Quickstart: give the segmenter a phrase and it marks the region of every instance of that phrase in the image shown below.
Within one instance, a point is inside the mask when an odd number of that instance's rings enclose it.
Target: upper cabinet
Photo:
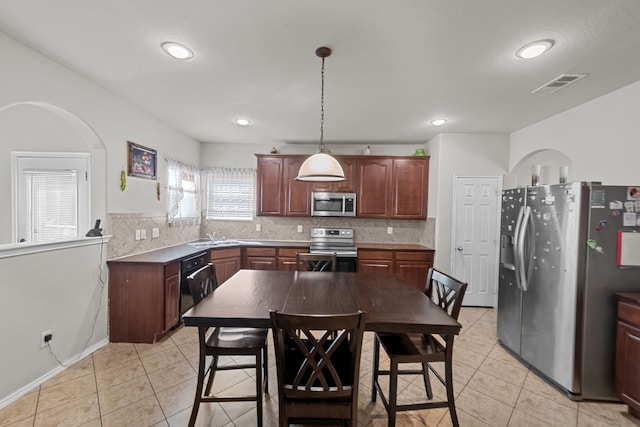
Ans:
[[[335,156],[345,171],[345,181],[337,182],[307,182],[295,181],[299,168],[308,155],[269,155],[257,154],[257,198],[256,207],[258,216],[310,216],[311,192],[349,192],[357,194],[357,217],[369,218],[426,219],[428,187],[429,156]]]

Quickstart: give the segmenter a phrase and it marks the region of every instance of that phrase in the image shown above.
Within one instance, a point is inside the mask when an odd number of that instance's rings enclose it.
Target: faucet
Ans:
[[[213,243],[215,240],[215,236],[216,232],[213,232],[213,234],[209,234],[209,233],[206,234],[210,239]]]

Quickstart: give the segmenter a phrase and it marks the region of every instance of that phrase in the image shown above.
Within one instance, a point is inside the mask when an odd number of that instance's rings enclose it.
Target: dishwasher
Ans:
[[[180,294],[179,305],[180,319],[184,313],[193,306],[193,301],[189,287],[187,277],[191,274],[209,263],[209,257],[208,252],[203,252],[196,254],[182,260],[180,264]]]

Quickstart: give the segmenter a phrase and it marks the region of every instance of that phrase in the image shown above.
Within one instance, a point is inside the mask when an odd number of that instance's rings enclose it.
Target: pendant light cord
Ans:
[[[319,152],[325,153],[325,149],[323,141],[324,114],[324,89],[325,67],[325,59],[326,58],[322,57],[321,78],[321,101],[320,105],[321,107],[320,130],[320,139]]]

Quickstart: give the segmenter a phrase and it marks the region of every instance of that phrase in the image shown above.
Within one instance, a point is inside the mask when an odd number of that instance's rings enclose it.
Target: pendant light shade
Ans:
[[[324,114],[324,59],[331,55],[331,49],[327,47],[320,47],[315,52],[318,57],[322,58],[321,79],[321,109],[320,138],[319,151],[308,158],[304,161],[299,170],[298,175],[294,180],[303,181],[326,182],[345,181],[343,168],[336,159],[326,152],[323,140]]]
[[[320,152],[311,156],[304,161],[299,170],[298,176],[294,179],[304,181],[344,181],[345,179],[343,170],[337,159],[326,153]]]

